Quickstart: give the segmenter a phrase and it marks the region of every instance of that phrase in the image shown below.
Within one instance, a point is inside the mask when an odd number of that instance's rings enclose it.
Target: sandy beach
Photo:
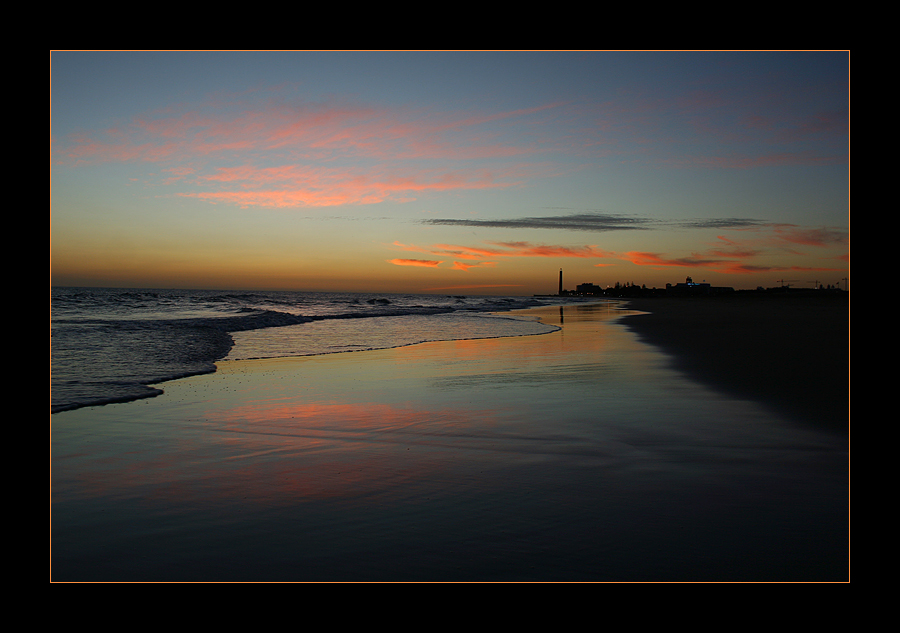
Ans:
[[[776,294],[737,293],[730,296],[640,299],[628,302],[633,309],[653,314],[626,317],[623,322],[643,339],[671,355],[673,366],[724,392],[763,402],[775,410],[811,426],[849,433],[849,297],[844,293],[824,293]]]
[[[54,414],[51,419],[52,453],[51,579],[55,581],[838,581],[849,580],[848,457],[845,438],[832,432],[840,416],[796,415],[770,397],[769,382],[790,380],[791,393],[832,394],[847,378],[838,370],[826,371],[794,334],[773,334],[763,316],[735,323],[723,304],[691,316],[677,303],[633,302],[633,309],[655,313],[625,317],[612,305],[553,307],[522,312],[563,329],[538,336],[430,343],[392,349],[287,359],[220,363],[217,373],[164,383],[162,397]],[[765,341],[782,354],[750,356],[755,341]],[[743,346],[720,350],[739,327]],[[685,338],[707,341],[701,348],[674,343]],[[806,316],[804,331],[819,334],[818,324]]]

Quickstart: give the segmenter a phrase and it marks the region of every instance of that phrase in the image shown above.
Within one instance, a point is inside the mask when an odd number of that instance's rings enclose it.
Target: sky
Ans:
[[[448,51],[129,52],[51,51],[51,284],[75,286],[523,295],[556,293],[560,268],[568,290],[581,283],[663,286],[686,279],[735,288],[845,286],[849,277],[849,53],[845,51],[776,52]]]

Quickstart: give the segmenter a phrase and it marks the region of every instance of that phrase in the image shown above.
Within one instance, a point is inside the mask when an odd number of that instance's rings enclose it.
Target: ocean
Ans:
[[[847,581],[849,577],[849,459],[846,437],[796,423],[758,401],[717,390],[677,370],[671,357],[641,340],[620,318],[630,312],[623,303],[552,298],[73,289],[53,290],[51,460],[51,581],[409,581],[510,582]]]
[[[474,339],[539,334],[554,331],[554,327],[519,318],[509,318],[495,313],[559,303],[559,298],[497,297],[450,295],[406,295],[390,294],[95,288],[60,287],[51,289],[51,412],[56,412],[156,396],[164,392],[164,383],[183,377],[215,372],[217,361],[311,355],[400,347],[429,341]]]

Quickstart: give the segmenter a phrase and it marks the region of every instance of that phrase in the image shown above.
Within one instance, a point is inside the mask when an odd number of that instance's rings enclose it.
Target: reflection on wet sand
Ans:
[[[143,402],[66,412],[54,418],[54,577],[59,580],[837,580],[846,578],[846,453],[827,436],[796,428],[748,402],[728,399],[670,370],[668,360],[616,322],[621,312],[608,304],[534,310],[523,314],[564,328],[549,334],[513,338],[429,343],[405,348],[294,359],[222,363],[218,373],[166,384],[166,396]]]

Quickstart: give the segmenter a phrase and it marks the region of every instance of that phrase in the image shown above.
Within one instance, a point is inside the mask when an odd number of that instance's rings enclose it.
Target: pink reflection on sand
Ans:
[[[445,451],[465,447],[465,440],[457,447],[454,437],[465,436],[468,428],[490,426],[495,411],[474,412],[448,408],[426,409],[412,404],[396,405],[372,402],[349,403],[327,402],[288,404],[277,402],[255,402],[232,408],[217,414],[216,418],[232,456],[214,467],[223,469],[222,478],[228,477],[232,490],[228,492],[267,506],[306,500],[369,499],[374,495],[386,501],[412,494],[419,485],[447,477],[454,464]]]
[[[435,415],[435,411],[427,411],[414,407],[402,407],[389,404],[372,402],[358,403],[320,402],[303,404],[253,403],[227,410],[222,421],[234,431],[246,424],[255,426],[245,428],[250,432],[257,432],[259,423],[286,429],[312,431],[321,429],[329,434],[339,429],[341,433],[355,432],[394,431],[418,424],[424,419]],[[440,416],[446,420],[446,411]]]

